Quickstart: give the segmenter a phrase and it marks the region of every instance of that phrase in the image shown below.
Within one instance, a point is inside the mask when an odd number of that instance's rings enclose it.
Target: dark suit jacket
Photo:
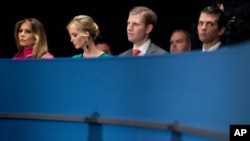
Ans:
[[[159,55],[163,54],[168,53],[168,52],[157,45],[151,42],[145,54],[146,55]],[[131,49],[133,48],[129,49],[126,51],[118,55],[121,56],[132,56],[133,49]]]
[[[227,50],[228,49],[227,46],[222,43],[217,49],[218,50]]]

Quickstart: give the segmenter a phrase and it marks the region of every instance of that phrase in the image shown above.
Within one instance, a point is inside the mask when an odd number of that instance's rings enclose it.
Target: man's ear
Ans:
[[[150,24],[146,26],[146,33],[150,33],[153,29],[153,25],[151,24]]]
[[[225,30],[226,30],[225,27],[221,27],[219,30],[219,34],[220,36],[224,34]]]

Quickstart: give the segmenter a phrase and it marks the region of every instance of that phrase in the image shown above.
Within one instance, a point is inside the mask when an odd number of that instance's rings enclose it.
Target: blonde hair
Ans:
[[[129,12],[130,15],[134,15],[141,14],[143,17],[145,25],[153,24],[151,25],[155,26],[157,22],[157,16],[155,12],[149,8],[144,6],[136,6],[132,8]]]
[[[89,33],[91,38],[94,40],[96,40],[99,35],[100,34],[98,25],[94,22],[93,18],[87,15],[77,15],[79,16],[75,16],[69,23],[68,22],[67,29],[70,27],[74,27],[82,36],[85,36],[87,31]]]

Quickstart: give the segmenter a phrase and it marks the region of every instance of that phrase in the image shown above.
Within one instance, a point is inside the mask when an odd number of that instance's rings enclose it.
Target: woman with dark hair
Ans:
[[[14,56],[13,59],[20,59],[35,58],[39,58],[50,59],[55,57],[48,51],[48,45],[46,36],[43,24],[38,20],[35,18],[26,18],[22,20],[21,20],[16,23],[15,28],[14,35],[18,51],[17,52]]]

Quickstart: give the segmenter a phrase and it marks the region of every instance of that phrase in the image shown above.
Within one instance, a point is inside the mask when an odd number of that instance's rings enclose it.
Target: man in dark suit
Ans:
[[[226,28],[226,17],[224,13],[219,7],[215,6],[208,6],[201,10],[201,12],[199,18],[197,27],[199,39],[202,43],[202,50],[203,52],[207,52],[214,51],[223,47],[223,45],[221,41],[221,37],[224,33]]]
[[[133,42],[133,48],[130,49],[120,54],[119,56],[135,56],[154,55],[158,55],[167,53],[167,51],[163,49],[151,41],[150,36],[151,33],[157,21],[157,16],[154,11],[144,6],[136,6],[130,10],[129,15],[127,22],[127,33],[128,39],[132,44]]]

